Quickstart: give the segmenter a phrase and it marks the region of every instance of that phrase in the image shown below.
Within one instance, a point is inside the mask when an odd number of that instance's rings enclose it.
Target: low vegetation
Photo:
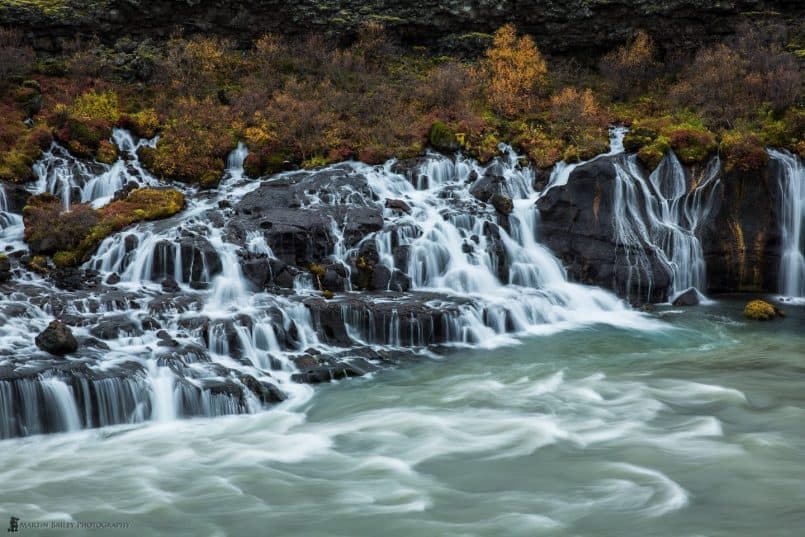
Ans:
[[[621,46],[603,55],[595,69],[543,57],[533,39],[509,24],[496,31],[486,52],[474,60],[438,57],[416,48],[403,49],[388,39],[379,21],[373,21],[352,44],[337,46],[318,35],[293,40],[267,34],[245,50],[227,39],[175,36],[159,46],[126,43],[128,63],[118,61],[117,51],[94,42],[66,44],[64,57],[35,58],[17,31],[0,29],[0,180],[25,181],[32,179],[31,165],[54,138],[79,156],[112,163],[118,156],[109,139],[113,127],[125,127],[141,137],[161,136],[156,148],[144,148],[141,161],[160,178],[215,188],[224,170],[226,155],[242,140],[249,146],[246,174],[259,176],[297,167],[310,168],[351,158],[377,164],[391,157],[404,158],[419,155],[427,145],[448,153],[460,150],[485,161],[497,155],[500,142],[512,143],[542,169],[562,160],[575,161],[603,152],[608,148],[607,126],[618,122],[632,126],[625,143],[651,169],[672,149],[685,164],[698,164],[720,150],[728,167],[747,170],[764,165],[763,147],[771,144],[805,155],[802,61],[787,49],[786,29],[744,28],[737,37],[679,58],[665,58],[647,33],[638,33]]]
[[[97,210],[86,204],[78,204],[65,211],[61,200],[49,193],[40,194],[31,198],[22,213],[25,227],[24,237],[32,254],[39,256],[51,256],[55,264],[62,267],[75,266],[85,261],[106,237],[138,222],[169,217],[179,212],[184,208],[185,201],[183,193],[173,189],[139,188]]]

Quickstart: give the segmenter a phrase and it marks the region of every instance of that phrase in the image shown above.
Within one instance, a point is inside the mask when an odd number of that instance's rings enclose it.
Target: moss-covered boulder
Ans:
[[[452,154],[462,148],[457,135],[448,125],[440,121],[435,121],[432,126],[429,133],[428,139],[431,146],[438,151],[448,154]]]
[[[783,312],[778,308],[769,303],[762,300],[752,300],[744,307],[744,316],[749,319],[756,320],[771,320],[783,316]]]
[[[77,247],[81,241],[100,220],[99,214],[88,205],[84,204],[79,204],[72,206],[70,211],[64,211],[62,200],[49,193],[43,193],[30,198],[23,210],[23,219],[25,227],[24,238],[32,254],[52,255],[61,250],[71,250]]]
[[[103,239],[128,226],[141,221],[165,218],[180,212],[185,204],[184,194],[173,189],[141,188],[130,192],[125,196],[98,210],[92,209],[88,204],[78,204],[71,207],[70,211],[64,211],[60,200],[48,193],[32,197],[22,214],[25,226],[24,237],[32,253],[42,255],[52,255],[54,264],[60,267],[76,266],[87,260]]]

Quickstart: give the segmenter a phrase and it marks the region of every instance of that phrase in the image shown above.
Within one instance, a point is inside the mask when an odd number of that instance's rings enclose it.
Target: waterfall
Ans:
[[[629,289],[633,283],[650,297],[653,284],[652,254],[671,278],[670,299],[691,288],[701,292],[706,286],[706,269],[701,242],[697,234],[712,211],[720,183],[720,160],[716,157],[712,159],[698,180],[688,177],[684,168],[674,153],[670,152],[647,179],[633,155],[622,156],[614,161],[616,179],[613,209],[614,220],[613,226],[618,246],[617,254],[624,257],[629,268]]]
[[[805,168],[801,159],[788,152],[769,149],[768,153],[778,164],[780,172],[777,178],[778,184],[781,191],[781,220],[780,225],[782,233],[782,254],[780,270],[780,291],[785,297],[805,298],[805,236],[803,232],[805,216]]]
[[[114,129],[111,140],[119,150],[119,158],[111,165],[95,162],[85,162],[71,155],[66,149],[54,142],[33,167],[36,178],[35,192],[49,192],[61,198],[65,210],[69,210],[73,202],[90,203],[97,209],[110,201],[115,193],[131,182],[141,185],[158,185],[159,181],[149,174],[140,164],[137,152],[143,146],[155,147],[159,138],[135,140],[129,132],[122,129]]]
[[[299,380],[323,381],[374,371],[391,356],[428,354],[432,346],[494,346],[517,343],[517,337],[600,323],[637,330],[659,326],[605,290],[568,282],[562,264],[539,242],[534,173],[511,148],[503,147],[504,155],[486,166],[467,158],[428,154],[408,171],[395,171],[396,161],[377,166],[349,162],[314,171],[290,172],[252,182],[242,172],[248,149],[241,143],[230,155],[219,188],[199,194],[182,184],[188,202],[184,212],[163,221],[143,222],[105,239],[83,269],[98,271],[99,284],[90,290],[57,291],[47,279],[36,279],[25,292],[0,295],[0,438],[114,425],[253,412],[275,403],[303,405],[313,389]],[[136,149],[159,140],[137,140],[118,129],[112,135],[122,157],[111,166],[77,159],[55,144],[36,165],[35,191],[58,194],[65,203],[88,202],[100,208],[129,183],[160,184],[138,164]],[[56,316],[75,320],[73,331],[81,343],[76,359],[53,359],[33,346],[34,337]],[[513,200],[510,214],[503,214],[470,193],[472,183],[492,176],[500,194]],[[308,269],[314,261],[346,275],[342,290],[326,299]],[[7,213],[13,225],[0,231],[0,244],[23,250],[21,217]],[[262,287],[249,277],[285,268],[289,279],[283,289]],[[353,284],[358,259],[367,256],[373,265],[371,292]],[[318,246],[293,240],[309,221],[315,221]],[[251,196],[276,185],[257,207],[240,207]],[[372,231],[355,230],[354,215],[371,215]],[[692,227],[698,210],[693,196],[683,212]],[[272,223],[270,215],[291,217],[291,223]],[[401,211],[386,206],[391,198],[410,210]],[[283,262],[291,243],[294,263]],[[5,194],[0,199],[0,216],[7,211]],[[616,130],[613,154],[621,151]],[[669,218],[658,207],[657,218]]]
[[[10,211],[7,196],[2,184],[0,184],[0,255],[8,250],[16,250],[24,248],[24,243],[22,242],[24,227],[22,216],[14,213]]]

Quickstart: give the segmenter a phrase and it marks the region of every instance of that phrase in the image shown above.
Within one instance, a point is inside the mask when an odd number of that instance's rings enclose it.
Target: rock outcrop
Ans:
[[[12,0],[0,4],[0,25],[21,28],[39,50],[54,50],[77,36],[97,36],[110,45],[122,37],[165,39],[179,27],[187,34],[220,34],[247,44],[260,35],[269,32],[293,35],[324,33],[346,40],[351,39],[366,22],[380,23],[405,43],[427,45],[440,50],[475,53],[489,44],[491,32],[506,23],[514,23],[522,30],[535,36],[540,47],[546,52],[559,54],[593,50],[605,51],[627,40],[639,29],[647,30],[666,50],[690,49],[707,40],[715,41],[733,32],[738,25],[747,20],[765,19],[777,22],[801,20],[805,12],[805,5],[795,0],[737,0],[729,2],[710,2],[702,0],[571,0],[564,2],[545,0],[461,0],[435,1],[339,0],[284,2],[276,0],[61,0],[53,2],[19,2]]]
[[[626,247],[617,235],[618,218],[628,218],[621,212],[616,214],[613,205],[617,189],[615,162],[624,156],[601,157],[574,169],[566,185],[551,188],[537,203],[541,214],[542,240],[564,263],[573,279],[611,289],[622,296],[640,297],[639,302],[667,301],[673,274],[668,262],[662,258],[661,248],[669,249],[668,245],[643,243]],[[693,229],[700,243],[706,270],[706,293],[745,292],[777,292],[781,251],[781,191],[777,180],[779,163],[771,159],[765,169],[751,172],[719,169],[713,188],[702,195],[708,197],[706,215]],[[685,192],[691,192],[703,175],[703,169],[685,169]],[[649,225],[640,201],[636,209],[641,217],[641,225]]]
[[[632,247],[624,248],[619,246],[614,227],[615,219],[614,201],[616,174],[612,160],[621,157],[604,157],[580,166],[573,171],[566,185],[551,188],[537,201],[541,217],[541,239],[563,262],[571,278],[578,281],[611,289],[622,296],[636,297],[653,302],[665,301],[672,280],[655,252],[647,247],[641,247],[638,253]],[[636,273],[632,258],[645,253],[646,260]]]

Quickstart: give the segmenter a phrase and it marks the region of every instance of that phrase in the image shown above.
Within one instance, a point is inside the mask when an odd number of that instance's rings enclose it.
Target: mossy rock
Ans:
[[[641,126],[633,125],[624,137],[623,144],[626,151],[631,152],[637,152],[643,147],[652,143],[658,137],[658,132],[653,129]]]
[[[668,137],[671,147],[684,164],[691,165],[704,162],[718,147],[715,136],[712,132],[698,125],[684,124],[670,129],[664,134]]]
[[[744,307],[744,316],[749,319],[756,320],[771,320],[779,317],[783,317],[784,313],[778,308],[769,303],[762,300],[752,300]]]
[[[443,122],[437,120],[431,127],[428,138],[431,146],[438,151],[448,154],[454,153],[460,149],[461,145],[455,132]]]
[[[140,188],[129,192],[124,198],[119,199],[100,209],[96,210],[85,204],[74,205],[69,212],[63,212],[60,199],[50,194],[42,194],[32,197],[23,211],[25,226],[25,238],[32,252],[39,254],[52,254],[54,264],[59,267],[77,266],[87,260],[104,238],[128,226],[138,222],[169,217],[181,211],[186,203],[183,193],[173,189]]]
[[[659,164],[668,152],[670,149],[670,140],[664,136],[658,136],[648,144],[641,147],[640,148],[637,153],[637,158],[647,169],[652,170],[656,169]]]
[[[724,169],[729,172],[735,170],[746,172],[756,171],[764,169],[768,162],[769,157],[761,138],[753,133],[747,133],[736,131],[728,131],[722,135],[722,137],[719,149],[724,159]]]
[[[153,171],[155,159],[156,150],[149,146],[143,146],[138,149],[137,154],[140,164],[148,170]]]

